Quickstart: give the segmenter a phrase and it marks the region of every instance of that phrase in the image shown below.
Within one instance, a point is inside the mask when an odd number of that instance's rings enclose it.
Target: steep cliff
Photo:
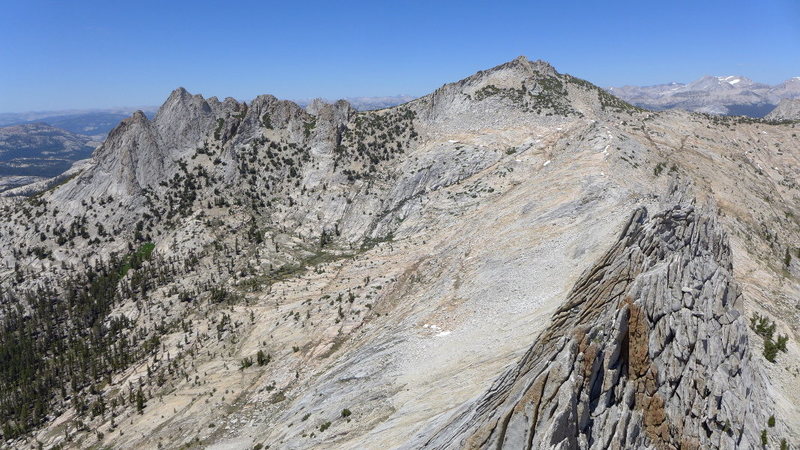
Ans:
[[[520,362],[501,376],[490,389],[424,443],[427,448],[755,448],[761,444],[761,434],[774,411],[769,385],[759,365],[753,363],[747,332],[747,322],[741,314],[741,292],[733,277],[731,253],[726,235],[719,227],[713,211],[697,211],[692,204],[678,204],[649,218],[643,208],[634,213],[616,244],[577,281],[566,302],[553,316],[551,325],[539,336]]]

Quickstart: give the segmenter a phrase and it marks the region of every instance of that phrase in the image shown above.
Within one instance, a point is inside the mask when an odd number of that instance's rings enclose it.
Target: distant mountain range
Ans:
[[[349,97],[344,99],[354,108],[359,111],[376,110],[383,109],[409,102],[410,101],[415,99],[417,97],[406,95],[397,95],[395,96],[363,97]],[[305,99],[301,100],[297,100],[296,103],[302,107],[306,107],[314,100]]]
[[[774,109],[782,99],[791,99],[800,98],[800,77],[795,77],[773,86],[757,82],[742,76],[706,76],[687,84],[676,82],[651,86],[628,86],[607,88],[607,91],[637,106],[653,110],[676,109],[724,115],[742,115],[754,117],[763,117]]]
[[[54,177],[69,169],[75,161],[88,158],[100,142],[89,136],[81,135],[42,123],[28,124],[0,127],[0,191],[37,181],[41,178]]]
[[[0,126],[19,125],[38,123],[43,123],[72,133],[90,136],[101,141],[123,119],[130,116],[136,109],[112,109],[110,110],[83,110],[49,111],[17,113],[0,113]],[[148,115],[154,114],[154,108],[147,108],[143,111]]]
[[[133,110],[122,109],[50,111],[0,114],[0,191],[37,180],[42,177],[53,177],[66,171],[73,162],[88,157],[91,153],[122,120],[130,116]],[[729,76],[721,77],[707,76],[690,83],[672,83],[649,86],[627,86],[606,88],[608,92],[639,107],[655,110],[676,109],[724,115],[742,115],[754,117],[782,118],[797,117],[797,104],[786,103],[780,112],[775,107],[783,100],[800,99],[800,77],[796,77],[774,86],[755,82],[743,76]],[[356,110],[363,111],[384,109],[412,101],[416,97],[405,95],[377,97],[352,97],[344,99]],[[144,108],[144,115],[151,119],[155,113],[155,108]],[[312,104],[313,100],[296,100],[297,104],[305,108]],[[774,114],[767,116],[774,109]]]

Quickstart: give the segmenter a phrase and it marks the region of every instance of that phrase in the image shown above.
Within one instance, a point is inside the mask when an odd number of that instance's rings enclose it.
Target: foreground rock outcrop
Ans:
[[[520,361],[498,379],[487,393],[467,406],[423,443],[430,448],[753,448],[759,446],[772,409],[766,379],[749,351],[746,321],[737,309],[741,299],[740,289],[733,278],[731,253],[726,236],[711,211],[697,211],[692,204],[679,204],[649,218],[644,207],[635,211],[617,243],[581,278],[550,324]]]

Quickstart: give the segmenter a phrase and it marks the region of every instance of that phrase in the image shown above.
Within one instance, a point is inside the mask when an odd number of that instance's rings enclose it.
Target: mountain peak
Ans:
[[[189,97],[192,95],[183,87],[179,86],[171,92],[170,97],[169,95],[168,99],[177,98],[182,98]]]
[[[178,87],[172,91],[161,107],[160,110],[165,108],[166,106],[179,103],[188,103],[193,101],[196,103],[205,103],[206,101],[202,95],[198,94],[193,95],[183,87]]]
[[[729,85],[737,87],[749,86],[753,84],[752,80],[746,77],[738,75],[731,75],[727,76],[721,76],[716,78],[720,83]]]
[[[215,119],[213,110],[208,101],[198,94],[192,95],[186,89],[179,87],[173,91],[158,111],[153,120],[167,148],[184,149],[197,143],[204,132]]]
[[[137,110],[132,114],[131,119],[134,121],[146,121],[148,120],[145,114],[142,110]]]
[[[486,72],[490,72],[498,70],[511,69],[521,70],[526,76],[535,72],[551,76],[557,73],[554,67],[549,63],[543,60],[530,61],[525,55],[520,55],[514,59],[486,71]]]

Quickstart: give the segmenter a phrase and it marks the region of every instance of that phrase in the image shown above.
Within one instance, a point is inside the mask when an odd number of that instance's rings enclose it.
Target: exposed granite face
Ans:
[[[145,381],[154,397],[141,412],[118,405],[112,414],[88,418],[63,399],[35,436],[45,446],[148,448],[198,445],[221,448],[377,448],[451,446],[530,438],[534,446],[673,445],[679,432],[708,446],[751,443],[770,413],[789,424],[769,429],[771,444],[798,428],[795,337],[775,364],[767,364],[775,407],[764,396],[759,337],[752,340],[755,356],[750,359],[737,309],[741,303],[778,321],[778,333],[794,332],[797,258],[784,271],[786,255],[800,240],[794,214],[800,153],[793,123],[742,122],[681,112],[651,113],[636,109],[579,79],[555,72],[550,65],[521,58],[452,83],[407,104],[379,111],[357,112],[346,102],[313,102],[306,108],[264,94],[247,103],[174,92],[152,121],[139,114],[123,121],[90,160],[63,179],[40,184],[35,198],[0,198],[6,219],[0,226],[0,285],[19,292],[59,283],[116,254],[125,256],[145,242],[155,243],[153,267],[177,267],[179,275],[159,277],[146,296],[122,290],[111,314],[130,318],[129,334],[162,340],[147,359],[120,370],[97,392],[78,392],[88,403]],[[719,204],[718,220],[673,198],[669,205],[684,205],[648,220],[640,211],[617,242],[630,210],[658,203],[672,178],[692,184],[699,201]],[[504,376],[481,404],[471,404],[447,426],[450,417],[519,360],[552,316],[555,323],[519,366]],[[273,356],[270,365],[238,368],[260,349]],[[194,329],[163,332],[163,320],[184,321]],[[221,313],[230,314],[235,331],[218,333]],[[229,307],[214,303],[220,289],[236,295]],[[731,263],[745,294],[740,299],[731,279]],[[169,362],[181,359],[192,362],[176,374]],[[33,437],[13,442],[15,447],[34,446]],[[580,275],[613,246],[594,271]],[[729,252],[721,227],[731,236]],[[123,284],[139,276],[130,270]]]
[[[576,283],[566,303],[555,314],[551,325],[543,332],[518,364],[503,374],[485,394],[461,410],[448,424],[423,441],[428,448],[753,448],[760,445],[760,436],[772,409],[766,379],[749,351],[746,321],[739,312],[740,290],[732,275],[732,260],[727,238],[711,211],[697,211],[691,204],[679,204],[648,219],[646,209],[636,210],[617,243]]]
[[[165,213],[176,203],[162,203],[171,183],[186,180],[187,173],[209,175],[208,184],[196,186],[198,200],[212,198],[224,190],[235,203],[246,192],[261,199],[273,198],[289,204],[284,208],[263,208],[256,214],[269,219],[265,225],[291,228],[310,239],[322,229],[339,235],[349,245],[358,246],[362,239],[383,239],[391,234],[413,205],[408,202],[423,193],[449,186],[492,165],[502,156],[502,149],[471,145],[465,151],[452,136],[485,134],[487,127],[505,129],[533,124],[560,125],[580,117],[593,115],[601,110],[597,88],[569,81],[573,78],[558,73],[548,63],[520,58],[445,86],[432,94],[392,109],[360,113],[344,100],[329,104],[316,99],[305,108],[270,95],[257,96],[250,104],[232,99],[203,98],[181,88],[175,89],[150,121],[140,110],[121,122],[110,134],[81,173],[47,196],[56,204],[64,205],[54,222],[70,221],[86,206],[102,198],[115,203],[107,218],[130,232],[141,216],[161,207]],[[259,167],[268,146],[272,162]],[[253,165],[246,174],[241,164]],[[457,159],[453,157],[453,147],[458,147]],[[327,191],[330,196],[320,196],[319,191]]]
[[[182,87],[173,91],[167,100],[160,108],[153,119],[153,123],[159,135],[161,146],[168,149],[184,149],[191,148],[207,135],[209,129],[214,127],[217,114],[212,109],[208,102],[200,95],[192,95]]]

